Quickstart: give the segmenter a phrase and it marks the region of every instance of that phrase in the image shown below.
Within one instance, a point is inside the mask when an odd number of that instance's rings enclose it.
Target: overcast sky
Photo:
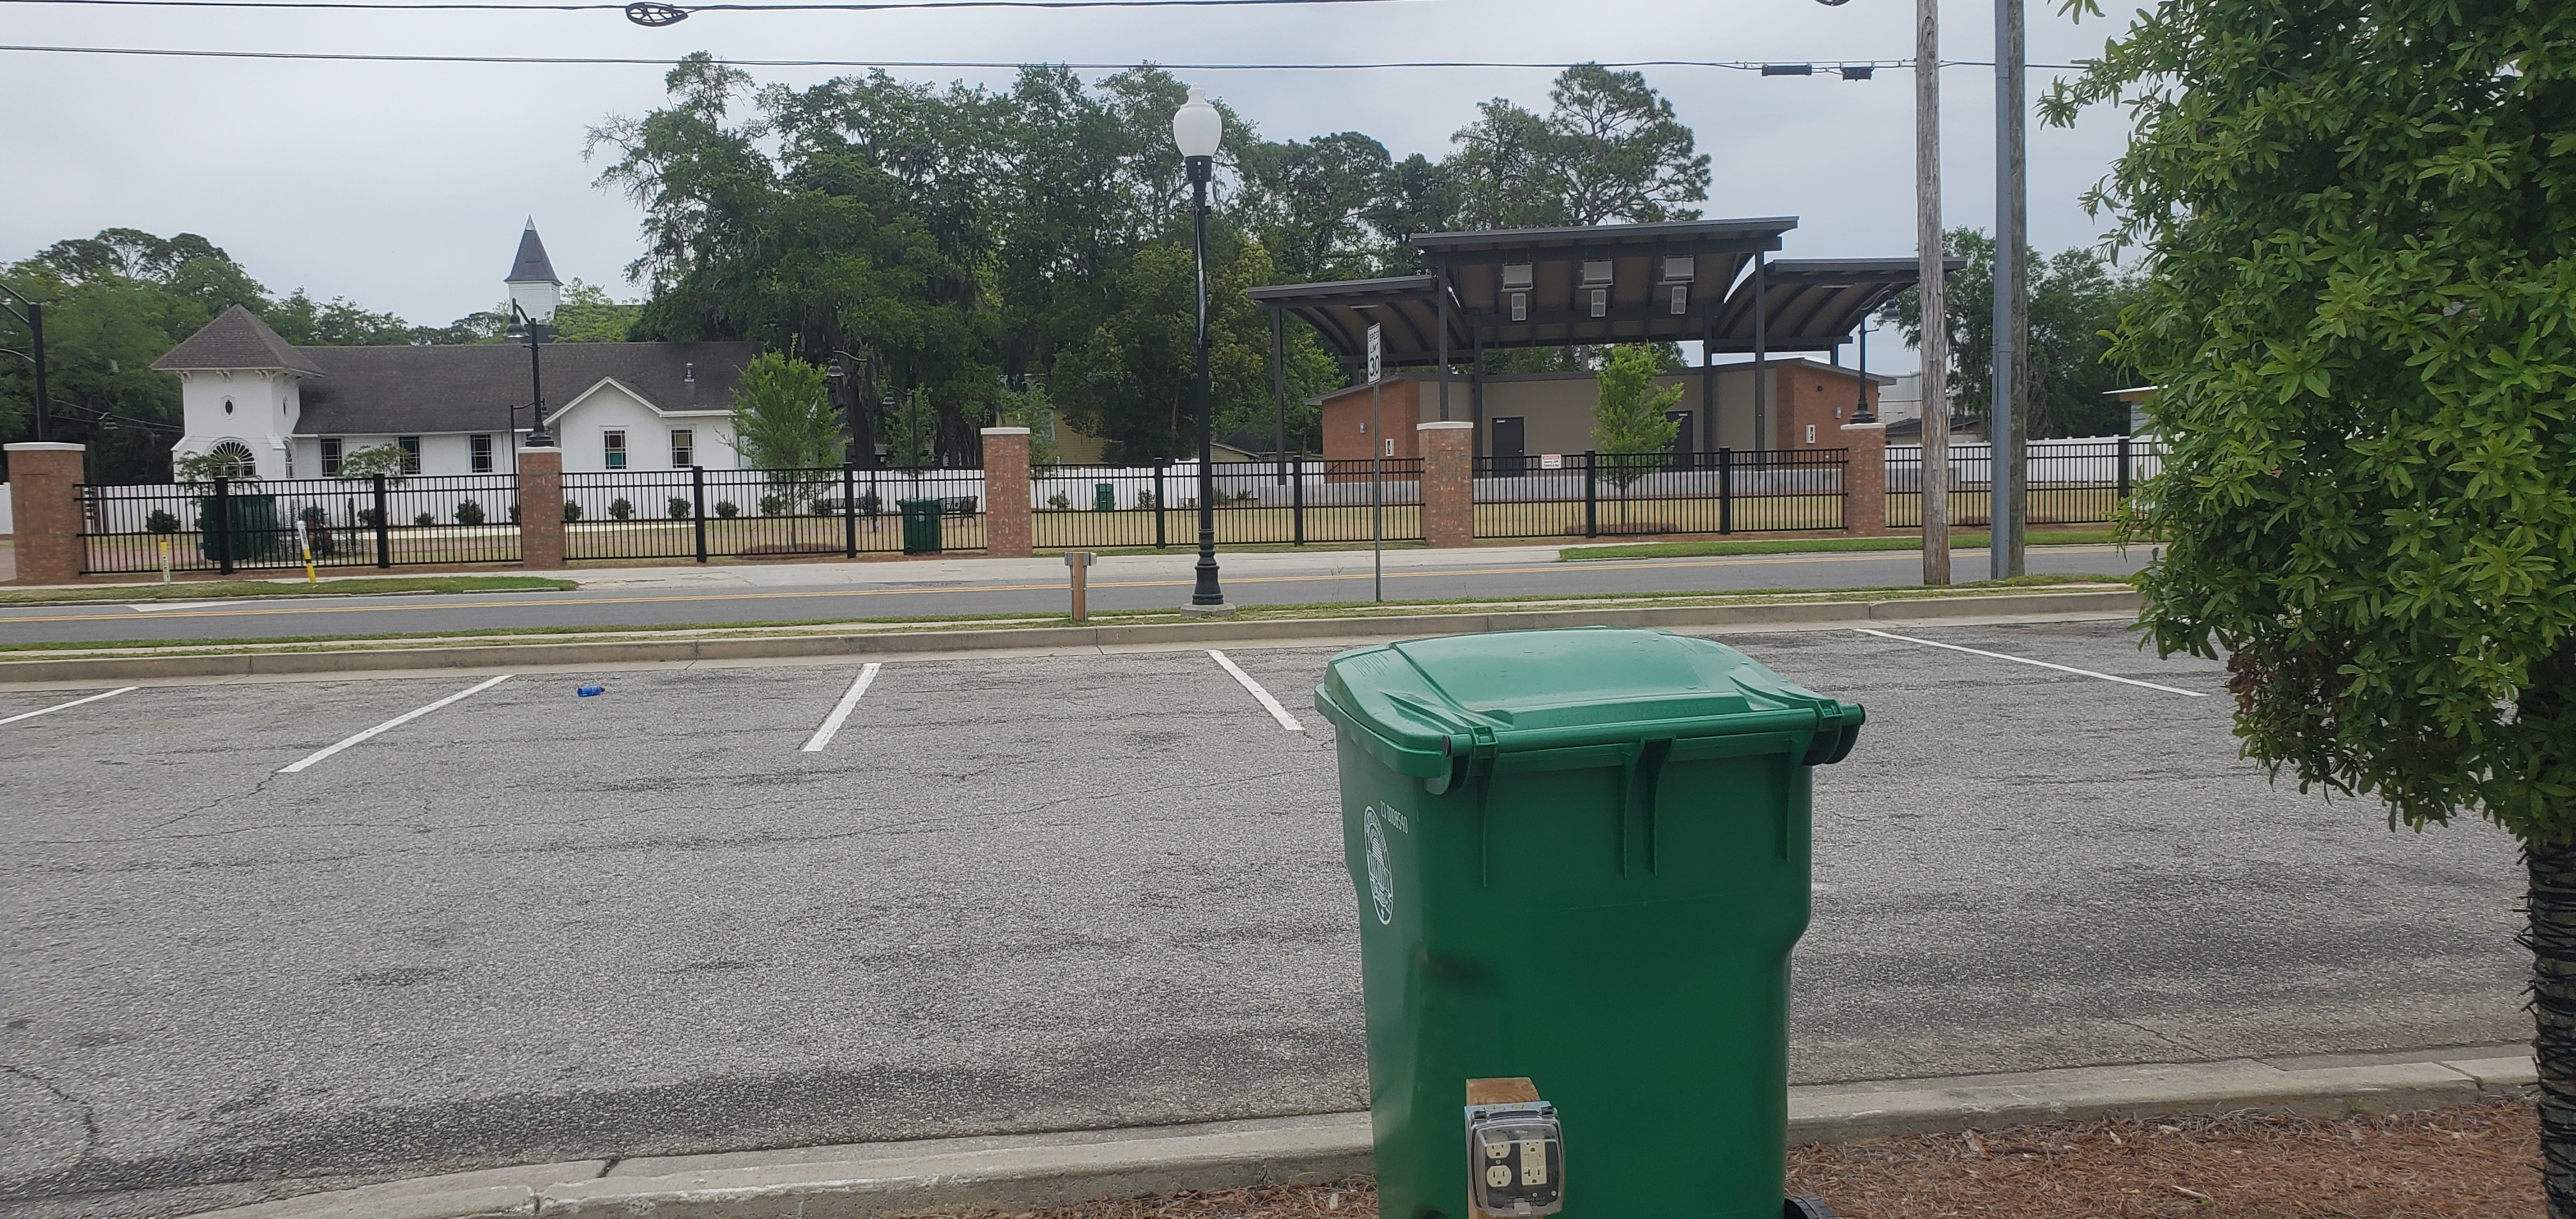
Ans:
[[[584,130],[608,115],[641,113],[663,100],[659,67],[362,64],[0,53],[0,261],[108,227],[203,233],[274,291],[341,297],[437,325],[495,302],[523,220],[533,213],[559,272],[638,297],[622,270],[641,250],[634,207],[592,185],[598,166],[583,160]],[[1104,62],[1654,59],[1822,61],[1910,58],[1913,0],[1581,0],[1412,0],[1394,3],[1198,9],[881,13],[704,13],[665,30],[639,29],[615,13],[211,12],[8,4],[5,43],[396,53],[673,57],[703,49],[723,57]],[[1797,215],[1784,257],[1903,256],[1913,253],[1911,73],[1883,70],[1874,81],[1781,77],[1707,68],[1647,69],[1716,162],[1708,216]],[[1368,72],[1181,71],[1276,139],[1363,130],[1396,153],[1441,156],[1478,101],[1501,95],[1543,112],[1551,70],[1436,69]],[[2030,212],[2033,243],[2045,251],[2094,242],[2104,228],[2077,204],[2126,138],[2119,114],[2103,109],[2069,132],[2031,124]],[[1992,227],[1993,71],[1957,65],[1944,70],[1945,213],[1949,223]],[[2096,52],[2117,26],[2066,21],[2050,0],[2030,3],[2030,61],[2060,64]],[[1944,4],[1944,58],[1991,60],[1994,7],[1984,2]],[[1005,85],[1009,71],[897,70],[900,76]],[[808,85],[841,70],[759,68],[758,79]],[[1873,369],[1911,365],[1893,340],[1873,344]],[[2032,98],[2058,73],[2033,71]]]

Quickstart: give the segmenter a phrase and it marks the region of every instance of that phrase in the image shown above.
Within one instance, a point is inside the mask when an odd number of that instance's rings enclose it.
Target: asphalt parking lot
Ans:
[[[1356,1109],[1364,1104],[1354,896],[1340,859],[1331,728],[1310,705],[1329,647],[1227,651],[1300,725],[1292,732],[1205,651],[987,656],[883,664],[853,702],[860,666],[801,664],[598,672],[148,686],[66,707],[101,690],[0,691],[0,977],[0,1209],[32,1215],[162,1214],[264,1196],[280,1176],[335,1184],[509,1163]],[[2216,664],[2142,654],[2119,622],[2076,622],[1730,635],[1725,640],[1809,687],[1868,705],[1871,720],[1849,762],[1816,771],[1816,915],[1795,963],[1793,1074],[1810,1081],[2500,1043],[2526,1038],[2512,842],[2487,826],[2392,834],[2375,806],[2303,796],[2237,758]],[[352,744],[352,736],[471,689],[475,692]],[[1939,643],[2072,667],[2095,677],[1930,645]]]

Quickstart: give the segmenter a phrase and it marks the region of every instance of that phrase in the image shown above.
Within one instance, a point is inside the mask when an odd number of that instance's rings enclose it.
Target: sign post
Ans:
[[[1373,322],[1367,329],[1367,377],[1372,390],[1372,532],[1373,554],[1373,601],[1383,603],[1383,455],[1389,446],[1384,438],[1380,405],[1381,387],[1382,325]]]

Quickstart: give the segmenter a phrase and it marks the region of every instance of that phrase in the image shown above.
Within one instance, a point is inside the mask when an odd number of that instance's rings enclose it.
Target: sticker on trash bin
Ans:
[[[1394,880],[1385,836],[1377,809],[1372,806],[1364,809],[1364,831],[1369,887],[1377,918],[1382,925],[1391,923],[1394,910]]]

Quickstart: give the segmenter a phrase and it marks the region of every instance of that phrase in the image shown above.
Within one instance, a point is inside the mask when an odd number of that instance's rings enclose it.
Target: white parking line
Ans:
[[[82,698],[32,711],[26,712],[0,719],[0,725],[9,724],[92,702],[98,701],[138,689],[140,687],[123,687],[103,693]]]
[[[513,675],[503,674],[380,724],[335,743],[281,769],[278,773],[297,773],[346,749],[427,714],[481,692],[509,679]]]
[[[1284,708],[1280,702],[1254,679],[1220,651],[1209,650],[1208,655],[1247,690],[1287,731],[1303,731],[1302,724]]]
[[[2207,697],[2205,692],[2193,691],[2042,661],[1864,628],[1853,628],[1859,633],[2013,662],[2191,697]]]
[[[869,662],[830,714],[801,748],[800,752],[820,752],[828,745],[853,711],[881,668],[880,662]]]

